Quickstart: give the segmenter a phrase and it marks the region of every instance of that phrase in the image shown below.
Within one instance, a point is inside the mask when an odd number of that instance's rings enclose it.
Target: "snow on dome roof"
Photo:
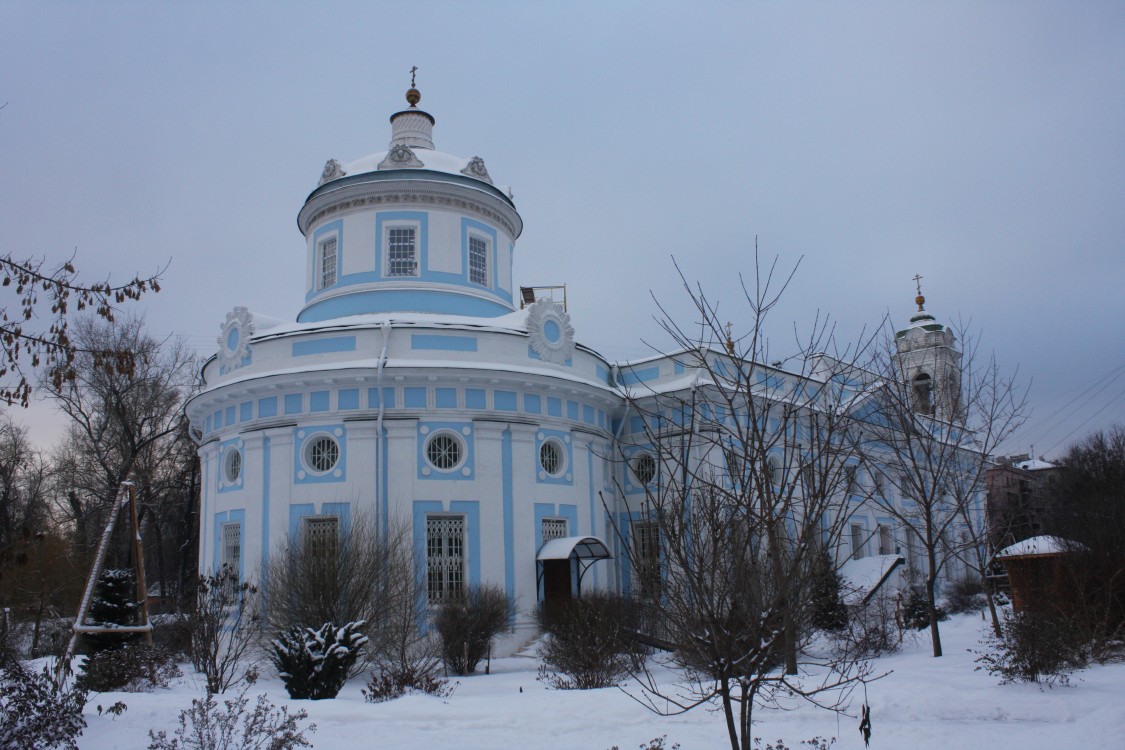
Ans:
[[[1009,558],[1042,555],[1060,554],[1067,551],[1068,546],[1073,545],[1073,543],[1059,537],[1044,535],[1027,538],[1001,550],[996,554],[996,558]]]

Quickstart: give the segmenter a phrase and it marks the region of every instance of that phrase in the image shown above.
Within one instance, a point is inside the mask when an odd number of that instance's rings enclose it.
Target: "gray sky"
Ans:
[[[1125,421],[1125,295],[1125,4],[1118,2],[661,3],[657,2],[63,3],[1,1],[0,10],[0,160],[0,251],[61,261],[73,252],[86,279],[166,269],[162,292],[141,305],[154,334],[181,334],[202,353],[213,353],[220,322],[234,305],[292,320],[303,301],[304,245],[294,217],[329,157],[346,162],[387,147],[390,114],[401,107],[412,64],[442,152],[483,156],[496,182],[511,185],[526,228],[517,246],[516,281],[525,285],[566,283],[577,337],[613,360],[646,355],[658,337],[651,292],[689,321],[670,257],[726,307],[736,331],[748,315],[738,299],[737,273],[751,273],[755,235],[764,255],[802,266],[778,314],[774,351],[790,349],[789,320],[805,327],[817,309],[832,315],[844,340],[889,314],[903,323],[913,311],[913,275],[922,274],[928,309],[942,320],[970,319],[985,348],[1032,383],[1033,418],[1010,449],[1052,455],[1089,430]],[[28,415],[40,440],[50,440],[52,421],[41,406]]]

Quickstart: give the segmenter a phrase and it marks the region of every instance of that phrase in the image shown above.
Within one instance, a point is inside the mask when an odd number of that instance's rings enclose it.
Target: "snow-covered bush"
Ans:
[[[539,680],[556,689],[590,689],[615,686],[628,675],[634,659],[641,655],[628,637],[638,630],[639,616],[637,604],[630,599],[609,593],[593,593],[582,598],[566,602],[556,611],[541,613],[540,623],[547,636],[538,649],[545,664],[539,670]]]
[[[198,585],[195,611],[191,619],[190,632],[190,656],[194,668],[205,676],[207,692],[221,693],[240,679],[252,683],[258,671],[252,657],[261,622],[258,588],[246,582],[239,582],[237,572],[229,566],[223,566],[217,574],[202,576]]]
[[[133,569],[105,569],[100,573],[87,617],[87,623],[104,625],[135,625],[139,604],[136,600],[136,579]],[[135,633],[120,634],[116,633],[92,633],[85,635],[84,640],[91,653],[103,650],[114,649],[137,637]]]
[[[194,699],[190,708],[181,711],[174,738],[169,739],[165,731],[155,732],[149,731],[150,743],[147,750],[289,750],[312,747],[304,732],[315,732],[315,723],[302,730],[297,723],[308,718],[303,709],[291,715],[285,706],[275,707],[264,695],[259,695],[253,711],[247,712],[248,701],[244,690],[238,697],[224,701],[221,707],[212,693],[201,699]]]
[[[114,649],[98,651],[88,656],[77,682],[80,687],[91,692],[121,691],[126,692],[146,692],[158,687],[167,687],[171,680],[182,675],[174,655],[163,646],[133,642]]]
[[[342,687],[368,638],[362,632],[364,621],[354,621],[339,627],[329,621],[316,629],[297,626],[290,629],[272,642],[271,660],[283,681],[290,696],[295,699],[304,698],[315,700],[334,698]]]
[[[869,658],[898,651],[902,641],[902,634],[896,618],[895,600],[884,594],[878,594],[865,604],[858,604],[850,608],[845,627],[833,634],[836,642],[838,652],[857,658]]]
[[[981,611],[987,604],[984,591],[984,584],[979,577],[968,576],[955,582],[946,593],[944,598],[945,610],[952,614]]]
[[[366,701],[376,703],[397,699],[409,692],[419,692],[446,699],[452,694],[458,683],[450,684],[448,680],[437,677],[432,671],[425,671],[414,665],[408,665],[400,669],[378,671],[372,675],[362,693]]]
[[[987,642],[989,649],[977,658],[978,667],[1001,679],[1001,684],[1016,682],[1036,682],[1050,684],[1068,684],[1068,673],[1085,666],[1089,660],[1089,639],[1068,619],[1057,614],[1038,611],[1008,612],[1005,616],[1001,636],[990,635]]]
[[[60,687],[50,667],[45,664],[41,672],[33,672],[15,660],[0,669],[0,750],[23,750],[27,748],[77,750],[77,740],[86,726],[82,713],[87,698],[86,691],[79,687]]]
[[[473,673],[479,663],[489,652],[492,639],[508,628],[514,609],[514,602],[501,587],[493,585],[471,586],[463,596],[451,599],[443,603],[435,616],[434,625],[442,642],[442,658],[448,670],[458,675],[467,675]]]

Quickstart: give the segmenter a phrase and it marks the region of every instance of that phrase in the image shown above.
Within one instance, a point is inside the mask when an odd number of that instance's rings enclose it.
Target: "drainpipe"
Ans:
[[[375,483],[376,508],[380,507],[380,502],[386,504],[387,498],[380,498],[380,491],[387,479],[382,476],[384,462],[383,457],[386,448],[383,424],[385,409],[385,400],[381,385],[384,366],[386,362],[390,334],[392,329],[391,321],[382,323],[381,330],[383,338],[382,347],[376,366],[376,389],[379,399],[379,405],[377,417],[376,461],[377,473],[377,479]],[[383,505],[386,517],[389,523],[389,508]],[[387,533],[390,529],[384,528],[382,532]]]

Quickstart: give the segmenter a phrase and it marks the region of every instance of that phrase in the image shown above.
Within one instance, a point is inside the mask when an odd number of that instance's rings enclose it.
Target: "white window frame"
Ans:
[[[540,444],[539,455],[539,461],[540,467],[548,476],[555,477],[559,477],[565,474],[568,466],[567,461],[567,453],[566,448],[562,441],[555,438],[548,438]],[[548,466],[544,454],[544,450],[552,450],[557,458],[557,464],[553,472]]]
[[[383,274],[385,278],[416,278],[420,276],[421,260],[421,231],[419,222],[396,222],[383,225],[382,245],[384,252]],[[413,273],[392,273],[391,242],[393,233],[399,230],[410,230],[413,235]]]
[[[465,574],[468,568],[467,549],[467,523],[465,515],[437,514],[427,514],[425,518],[425,559],[427,600],[433,606],[462,595],[466,588]]]
[[[865,557],[866,529],[862,524],[856,523],[852,523],[850,527],[850,541],[852,549],[852,560],[858,560]]]
[[[463,466],[467,458],[468,453],[466,443],[457,432],[442,429],[431,433],[426,439],[423,446],[423,456],[428,465],[432,470],[444,473],[454,472]],[[456,460],[451,466],[440,466],[434,459],[431,449],[436,440],[450,440],[456,448]]]
[[[232,445],[224,451],[222,459],[222,476],[224,484],[229,485],[236,485],[240,480],[243,467],[243,459],[242,452],[237,447]]]
[[[309,554],[314,554],[328,561],[334,561],[339,551],[339,536],[340,528],[338,516],[307,516],[302,519],[302,545]]]
[[[236,576],[240,571],[241,549],[241,522],[230,522],[222,524],[220,532],[220,568],[228,565]]]
[[[325,476],[339,467],[343,452],[340,442],[337,438],[325,432],[318,432],[304,441],[301,452],[301,459],[305,469],[310,474],[318,476]],[[315,465],[313,453],[314,444],[322,440],[329,440],[335,447],[335,458],[331,465],[323,469]]]
[[[660,594],[660,538],[658,524],[654,521],[634,521],[632,525],[632,553],[634,593],[644,597],[654,597]]]
[[[491,240],[483,235],[469,233],[467,243],[467,278],[470,283],[491,289]],[[482,250],[480,257],[483,268],[483,280],[474,277],[474,242],[479,242]]]
[[[339,242],[336,234],[317,239],[316,265],[317,290],[328,288],[336,284],[339,278]],[[331,260],[331,269],[327,268],[329,259]],[[331,245],[331,255],[326,254]]]

